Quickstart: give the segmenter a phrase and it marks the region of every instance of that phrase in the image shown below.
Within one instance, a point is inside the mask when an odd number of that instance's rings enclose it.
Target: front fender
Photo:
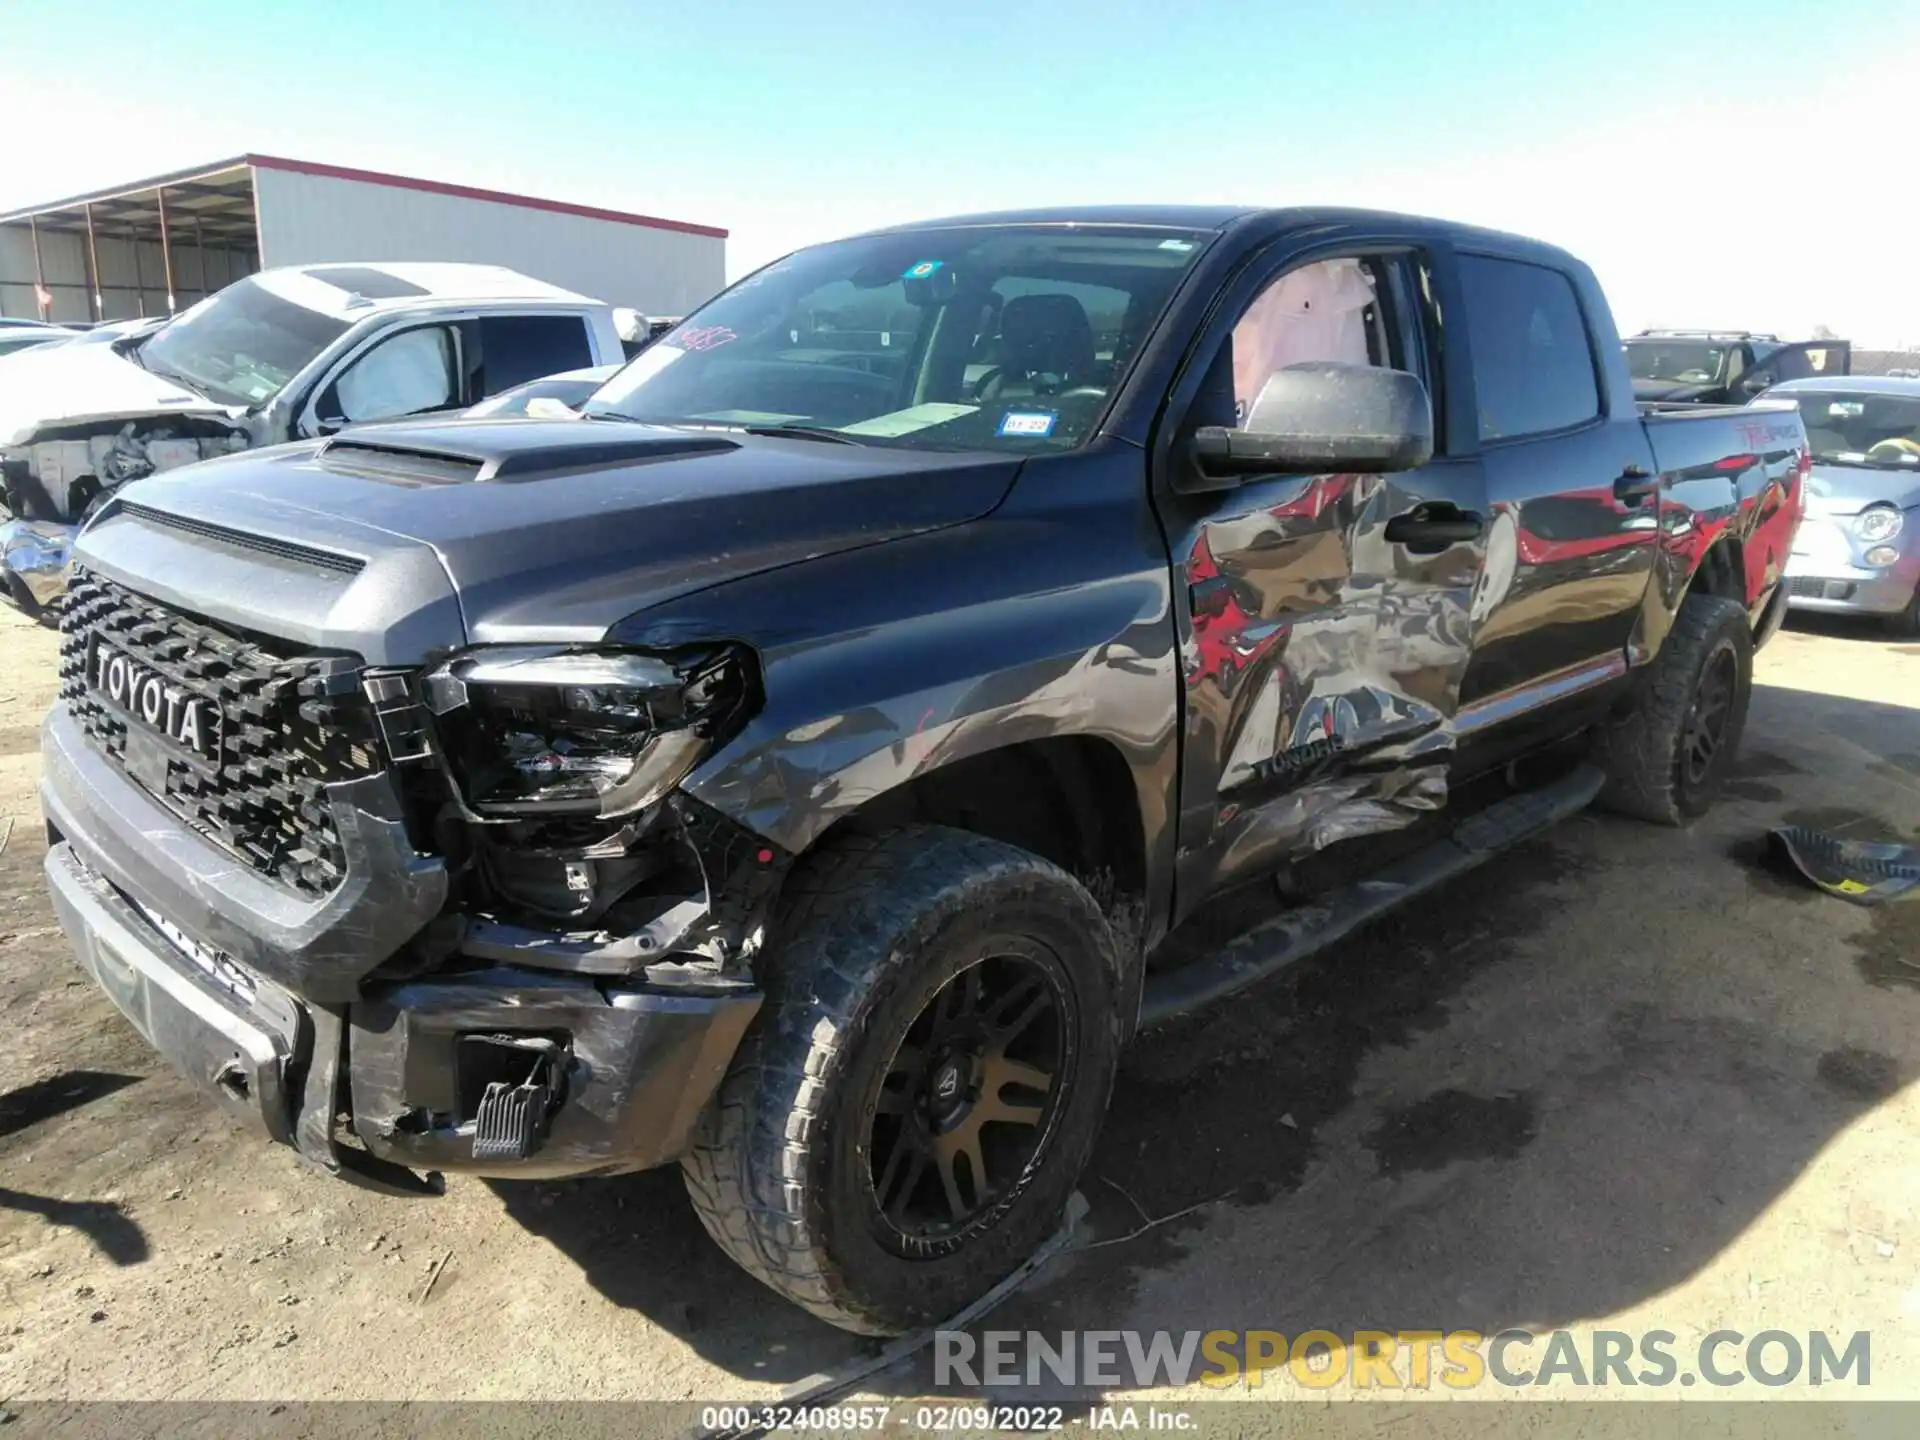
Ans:
[[[745,578],[634,616],[609,635],[622,643],[657,645],[726,638],[751,644],[761,659],[765,704],[745,729],[690,776],[684,787],[698,799],[791,852],[805,851],[829,827],[897,787],[956,761],[1021,742],[1056,737],[1092,737],[1111,742],[1126,759],[1145,836],[1149,910],[1170,882],[1178,736],[1178,678],[1166,561],[1141,500],[1136,453],[1129,484],[1119,485],[1110,457],[1088,454],[1030,466],[1004,506],[978,521]]]

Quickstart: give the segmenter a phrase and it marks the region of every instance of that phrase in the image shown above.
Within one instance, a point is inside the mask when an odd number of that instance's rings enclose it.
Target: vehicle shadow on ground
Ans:
[[[1449,886],[1443,895],[1220,1007],[1141,1037],[1128,1054],[1083,1192],[1092,1206],[1082,1247],[982,1323],[996,1329],[1357,1329],[1548,1327],[1625,1310],[1687,1280],[1748,1229],[1840,1131],[1920,1074],[1919,1055],[1763,1021],[1814,997],[1850,1036],[1884,1035],[1888,1006],[1920,1010],[1920,902],[1860,912],[1761,866],[1759,838],[1780,822],[1910,838],[1920,807],[1920,761],[1875,804],[1848,810],[1826,799],[1877,793],[1853,760],[1848,785],[1835,788],[1818,763],[1820,736],[1839,732],[1865,748],[1914,732],[1914,711],[1761,687],[1734,795],[1692,831],[1656,831],[1606,816],[1584,817]],[[567,1252],[603,1293],[679,1335],[709,1361],[742,1377],[781,1382],[850,1363],[870,1346],[810,1319],[736,1271],[706,1239],[670,1172],[500,1192],[511,1214]],[[1792,967],[1762,944],[1702,958],[1676,952],[1690,932],[1675,922],[1661,945],[1608,935],[1620,903],[1770,915],[1820,953]],[[1274,903],[1256,889],[1228,897],[1189,924],[1225,939]],[[926,1355],[865,1386],[903,1394],[929,1394],[933,1378]],[[1706,990],[1660,983],[1666,969],[1706,965]],[[1642,876],[1672,875],[1668,894],[1637,895]],[[1746,987],[1765,1004],[1712,1001]],[[1382,1091],[1376,1070],[1412,1067]]]
[[[145,1233],[118,1203],[103,1201],[69,1201],[31,1194],[0,1187],[0,1208],[38,1215],[51,1224],[77,1230],[86,1235],[99,1251],[116,1265],[124,1267],[143,1263],[149,1258],[149,1246]]]
[[[871,1353],[871,1343],[824,1324],[768,1290],[727,1259],[711,1241],[690,1207],[677,1166],[633,1175],[542,1184],[498,1183],[493,1186],[508,1215],[567,1254],[600,1293],[682,1339],[708,1362],[747,1380],[784,1385],[844,1363],[852,1356]]]
[[[114,1201],[71,1201],[0,1187],[0,1208],[38,1215],[47,1223],[83,1232],[102,1254],[119,1266],[139,1265],[149,1257],[149,1245],[143,1229]],[[139,1082],[139,1076],[76,1069],[37,1081],[0,1096],[0,1140],[93,1102]]]
[[[65,1072],[21,1087],[0,1097],[0,1139],[29,1127],[90,1103],[138,1082],[139,1076],[81,1070]]]

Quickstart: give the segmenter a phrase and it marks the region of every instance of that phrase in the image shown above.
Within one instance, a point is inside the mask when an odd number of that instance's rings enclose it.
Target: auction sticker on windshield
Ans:
[[[1003,415],[996,433],[1003,437],[1045,438],[1051,434],[1057,419],[1056,413],[1050,412],[1026,411],[1008,411]]]

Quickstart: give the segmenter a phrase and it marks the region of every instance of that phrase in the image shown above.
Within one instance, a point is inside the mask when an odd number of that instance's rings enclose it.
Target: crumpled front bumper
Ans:
[[[8,598],[32,615],[57,602],[66,592],[71,570],[73,542],[79,527],[55,522],[14,519],[0,523],[0,572]]]
[[[307,961],[326,961],[356,942],[388,954],[439,910],[445,878],[414,856],[413,870],[373,871],[359,892],[349,883],[325,901],[306,901],[248,871],[189,828],[95,751],[58,707],[47,724],[42,795],[52,841],[44,865],[55,909],[80,963],[156,1050],[231,1114],[332,1172],[397,1188],[420,1189],[415,1169],[538,1178],[642,1169],[680,1157],[761,1001],[745,983],[702,994],[494,965],[384,983],[313,963],[290,965],[282,941],[302,948]],[[467,1073],[473,1049],[503,1037],[534,1037],[553,1048],[554,1103],[530,1154],[476,1153],[475,1099],[487,1077]],[[346,1131],[335,1121],[351,1101]]]

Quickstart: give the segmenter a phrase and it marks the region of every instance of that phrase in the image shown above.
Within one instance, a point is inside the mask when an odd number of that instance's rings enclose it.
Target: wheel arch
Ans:
[[[1748,603],[1747,575],[1743,543],[1739,536],[1729,533],[1721,536],[1705,551],[1689,579],[1685,594],[1707,594],[1738,601],[1744,608]]]
[[[1077,735],[1026,740],[986,749],[915,774],[839,818],[816,839],[816,848],[848,832],[873,833],[912,823],[939,824],[998,839],[1041,855],[1080,879],[1099,898],[1120,903],[1145,893],[1147,867],[1144,828],[1131,767],[1117,746],[1101,736]]]

